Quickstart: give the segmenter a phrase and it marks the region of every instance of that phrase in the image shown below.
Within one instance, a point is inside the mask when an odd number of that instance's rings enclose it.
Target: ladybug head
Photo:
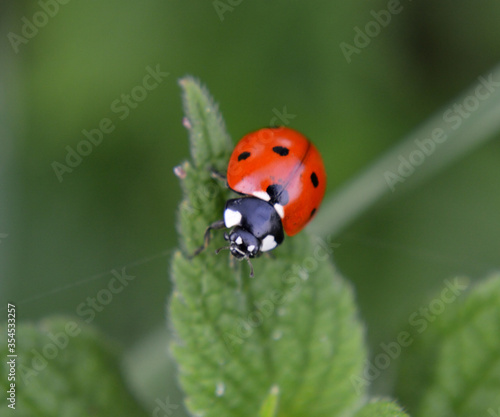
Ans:
[[[241,227],[237,226],[229,234],[225,234],[224,238],[230,242],[229,249],[232,255],[238,259],[247,258],[253,258],[258,256],[261,243],[253,234],[246,230]]]
[[[216,252],[217,254],[222,250],[229,249],[232,255],[236,258],[240,260],[246,259],[250,267],[250,277],[253,277],[254,273],[252,263],[251,265],[250,259],[260,255],[260,241],[251,233],[242,228],[237,226],[229,234],[225,233],[224,238],[229,242],[229,246],[219,248]]]

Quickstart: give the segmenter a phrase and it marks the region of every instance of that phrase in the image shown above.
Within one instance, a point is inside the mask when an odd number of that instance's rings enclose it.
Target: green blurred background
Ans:
[[[136,278],[97,315],[92,323],[131,350],[165,327],[166,302],[170,288],[169,259],[176,242],[175,215],[181,193],[172,168],[190,155],[177,80],[188,73],[206,83],[219,105],[234,141],[249,131],[271,124],[278,113],[289,113],[288,124],[308,135],[322,151],[329,176],[327,196],[447,102],[500,61],[500,2],[491,0],[470,1],[400,1],[402,11],[348,63],[339,46],[343,41],[353,45],[354,29],[375,20],[369,11],[387,9],[387,1],[339,2],[220,0],[218,13],[213,1],[195,2],[147,0],[143,2],[117,0],[80,2],[73,0],[61,6],[32,39],[13,47],[11,32],[21,36],[23,25],[43,9],[37,1],[2,2],[0,60],[0,233],[7,234],[0,242],[0,306],[15,302],[19,318],[29,320],[56,313],[75,315],[78,306],[107,286],[111,269],[125,270]],[[460,273],[479,279],[500,265],[500,135],[417,188],[403,184],[337,237],[336,263],[343,274],[355,284],[373,355],[379,352],[378,343],[393,341],[412,312],[444,285],[442,281]],[[64,173],[60,183],[51,164],[65,161],[68,145],[74,149],[84,137],[81,130],[97,128],[103,118],[110,118],[116,128],[70,173]],[[169,73],[122,121],[111,103],[141,84],[148,66]],[[390,392],[390,368],[375,384],[376,393]],[[166,391],[160,382],[158,393]]]

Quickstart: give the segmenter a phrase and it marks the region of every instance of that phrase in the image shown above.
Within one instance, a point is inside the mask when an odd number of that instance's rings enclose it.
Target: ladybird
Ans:
[[[326,187],[326,173],[321,156],[317,149],[304,135],[293,129],[285,127],[264,128],[248,134],[242,138],[236,146],[229,160],[226,179],[228,187],[243,197],[228,200],[224,208],[223,219],[215,222],[208,227],[205,234],[205,243],[196,253],[200,252],[209,242],[211,230],[227,228],[232,230],[224,236],[230,245],[217,250],[228,249],[235,258],[247,260],[251,266],[249,259],[256,257],[275,248],[283,242],[285,233],[290,237],[300,232],[315,215],[322,201]]]

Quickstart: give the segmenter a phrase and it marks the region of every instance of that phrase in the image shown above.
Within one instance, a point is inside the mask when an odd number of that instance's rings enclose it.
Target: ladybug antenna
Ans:
[[[224,246],[219,248],[214,252],[217,254],[218,254],[223,250],[227,250],[231,249],[231,247],[229,244],[228,246]]]
[[[254,271],[253,266],[248,255],[247,255],[242,258],[239,259],[241,260],[245,259],[247,262],[250,268],[250,277],[253,278],[254,276]],[[229,250],[231,249],[231,245],[227,245],[229,246],[224,246],[219,248],[214,252],[217,254],[218,254],[223,250]]]

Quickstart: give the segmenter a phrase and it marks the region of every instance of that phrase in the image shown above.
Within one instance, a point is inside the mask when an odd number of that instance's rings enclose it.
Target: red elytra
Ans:
[[[323,162],[320,154],[316,147],[303,135],[297,131],[287,127],[261,129],[244,136],[236,146],[230,158],[227,174],[227,181],[230,188],[239,193],[257,197],[272,203],[282,219],[283,227],[287,235],[291,236],[300,232],[314,216],[322,201],[326,187],[326,174]]]

